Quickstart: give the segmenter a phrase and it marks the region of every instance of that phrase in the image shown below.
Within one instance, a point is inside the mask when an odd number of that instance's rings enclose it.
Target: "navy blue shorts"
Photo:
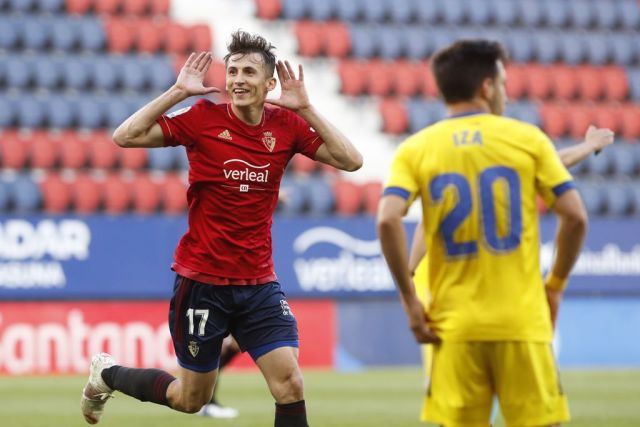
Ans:
[[[207,372],[218,368],[222,342],[224,338],[231,333],[243,352],[247,350],[254,360],[276,348],[285,346],[298,347],[298,336],[297,323],[279,283],[275,281],[260,285],[231,285],[219,286],[200,283],[176,274],[173,296],[170,303],[169,326],[179,364],[186,369],[199,372]]]

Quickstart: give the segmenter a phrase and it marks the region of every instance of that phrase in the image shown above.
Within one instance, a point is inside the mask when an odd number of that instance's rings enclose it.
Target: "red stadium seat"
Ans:
[[[339,21],[330,21],[324,24],[324,32],[322,35],[324,39],[324,50],[327,56],[338,58],[343,58],[347,56],[351,49],[351,41],[349,31],[345,24]]]
[[[135,21],[127,19],[111,18],[106,21],[105,28],[107,39],[107,47],[110,52],[117,53],[127,53],[132,49],[136,40]]]
[[[593,105],[580,103],[570,104],[568,112],[569,126],[569,133],[574,139],[579,140],[583,138],[589,126],[595,123],[596,119],[596,110]]]
[[[568,128],[568,108],[566,104],[562,103],[554,103],[546,102],[541,105],[540,111],[542,124],[542,126],[545,132],[552,138],[556,138],[564,136],[567,132]]]
[[[99,14],[112,15],[119,13],[122,9],[123,0],[94,0],[94,8],[95,12]],[[130,0],[126,0],[127,2]]]
[[[622,111],[622,136],[629,139],[636,138],[640,138],[640,106],[630,103],[623,106]]]
[[[88,153],[90,142],[85,134],[81,139],[80,135],[74,132],[68,132],[61,141],[60,154],[61,167],[65,168],[76,169],[82,168],[86,165],[88,157]]]
[[[190,39],[187,28],[175,22],[168,22],[164,29],[164,46],[166,51],[170,53],[181,54],[186,53],[189,47],[189,41]],[[181,65],[184,65],[184,60]]]
[[[91,166],[98,169],[110,169],[114,167],[118,159],[119,153],[118,147],[116,145],[106,133],[98,131],[93,133],[91,138],[88,143],[89,147],[89,153],[88,154]]]
[[[48,169],[53,168],[58,160],[59,155],[60,139],[44,131],[35,131],[32,136],[30,159],[32,168]]]
[[[46,176],[40,184],[40,188],[43,196],[44,211],[51,214],[57,214],[67,212],[69,208],[71,197],[70,187],[69,183],[65,180],[57,173],[51,173]]]
[[[170,1],[172,0],[151,0],[150,5],[151,13],[152,15],[156,15],[167,16],[169,11]]]
[[[413,96],[417,94],[420,89],[420,74],[422,70],[418,63],[413,61],[397,61],[391,63],[391,75],[393,90],[397,95],[404,96]]]
[[[279,17],[282,9],[282,6],[280,0],[257,0],[256,2],[257,16],[262,19],[273,20]]]
[[[553,66],[550,74],[551,76],[551,81],[553,97],[562,99],[569,100],[575,97],[578,89],[575,67],[564,65]],[[509,74],[508,79],[512,78]]]
[[[211,27],[207,24],[196,24],[187,29],[191,39],[191,49],[195,52],[207,51],[211,51],[213,46]]]
[[[366,88],[368,94],[375,96],[384,96],[390,93],[393,85],[392,74],[393,70],[389,62],[377,60],[370,60],[367,66],[367,71],[368,69]]]
[[[527,92],[529,97],[536,99],[547,99],[551,90],[551,69],[544,65],[536,64],[532,64],[525,67],[524,71],[527,83]]]
[[[160,188],[164,212],[168,214],[183,214],[187,207],[187,201],[186,194],[187,186],[179,176],[175,174],[167,174]]]
[[[339,179],[334,184],[334,188],[336,212],[339,215],[343,215],[348,216],[357,214],[360,210],[362,205],[362,194],[360,186],[351,181]]]
[[[363,200],[364,204],[364,212],[370,215],[374,215],[377,213],[378,205],[382,192],[382,183],[378,181],[373,182],[368,182],[362,185]]]
[[[620,105],[617,103],[608,103],[606,104],[600,104],[596,106],[595,117],[595,125],[599,127],[612,129],[617,135],[622,130],[622,114]]]
[[[160,188],[159,183],[146,173],[141,173],[134,179],[132,187],[132,193],[133,209],[135,213],[142,214],[149,214],[153,213],[158,209],[160,202]]]
[[[294,31],[298,44],[298,53],[303,56],[312,57],[322,55],[324,46],[323,39],[323,32],[322,25],[313,21],[302,20],[295,23]]]
[[[625,70],[618,66],[607,66],[602,69],[602,78],[604,82],[604,97],[609,100],[622,101],[628,96],[629,88],[629,84]]]
[[[165,23],[149,19],[139,19],[135,27],[136,34],[135,43],[138,51],[153,54],[158,52],[162,46],[163,38],[163,30]]]
[[[508,98],[517,99],[521,98],[525,95],[526,85],[526,81],[527,77],[522,66],[515,64],[508,64],[506,71],[508,76],[506,86]]]
[[[405,133],[407,130],[409,121],[407,112],[403,102],[397,99],[384,98],[379,105],[379,110],[382,117],[383,125],[383,130],[384,132],[397,135]]]
[[[434,78],[431,72],[430,68],[429,63],[425,61],[420,64],[418,68],[418,78],[420,83],[421,93],[426,96],[431,97],[437,97],[439,92]]]
[[[362,61],[352,60],[342,60],[338,66],[338,72],[341,82],[341,91],[344,95],[355,96],[362,94],[365,88],[366,82],[366,63]]]
[[[305,174],[309,174],[314,172],[318,167],[318,162],[315,161],[301,154],[295,154],[291,160],[292,164],[292,170],[296,173]]]
[[[145,167],[147,163],[148,153],[146,149],[142,148],[116,148],[119,153],[120,157],[120,166],[122,169],[137,170],[141,169]]]
[[[131,182],[118,174],[109,174],[106,178],[104,184],[104,207],[106,213],[113,214],[119,214],[128,210],[131,202]]]
[[[22,169],[27,165],[27,161],[29,157],[31,142],[29,138],[25,138],[26,134],[7,130],[0,133],[0,160],[3,168],[16,169]]]
[[[65,6],[67,14],[83,15],[87,14],[93,6],[95,0],[65,0]]]
[[[578,83],[580,97],[587,100],[597,100],[601,98],[604,92],[604,83],[601,69],[593,66],[579,66],[576,71],[576,75]]]
[[[147,15],[150,9],[150,0],[124,0],[123,3],[123,14],[128,15],[142,16]]]
[[[97,212],[102,201],[103,189],[103,183],[90,174],[83,172],[77,174],[75,178],[71,183],[71,195],[75,213],[82,214],[91,214]]]

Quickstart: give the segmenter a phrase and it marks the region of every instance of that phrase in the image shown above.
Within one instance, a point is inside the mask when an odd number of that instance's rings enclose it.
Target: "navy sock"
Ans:
[[[308,427],[306,416],[305,400],[301,400],[296,402],[285,404],[280,404],[276,403],[276,407],[274,427]]]
[[[174,381],[175,377],[161,370],[155,369],[144,369],[128,368],[115,365],[102,371],[101,375],[106,384],[111,388],[122,392],[139,400],[144,402],[148,401],[166,406],[170,406],[166,397],[166,392],[170,383]]]

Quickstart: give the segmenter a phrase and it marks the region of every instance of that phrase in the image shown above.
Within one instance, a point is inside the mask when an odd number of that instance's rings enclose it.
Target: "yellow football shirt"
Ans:
[[[401,195],[411,204],[417,196],[421,198],[428,262],[428,283],[432,300],[429,312],[434,328],[443,339],[460,341],[481,340],[513,340],[550,341],[552,335],[548,305],[546,301],[539,265],[539,229],[535,194],[540,194],[548,205],[552,205],[556,197],[573,187],[572,177],[562,164],[552,143],[538,127],[504,117],[479,113],[470,113],[441,121],[420,131],[400,145],[392,163],[390,176],[385,186],[385,194]]]

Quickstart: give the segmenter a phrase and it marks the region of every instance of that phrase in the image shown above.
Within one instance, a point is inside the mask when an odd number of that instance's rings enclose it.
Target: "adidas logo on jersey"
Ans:
[[[230,130],[225,129],[224,131],[219,134],[218,133],[218,137],[226,140],[232,140],[232,137],[229,131]]]

